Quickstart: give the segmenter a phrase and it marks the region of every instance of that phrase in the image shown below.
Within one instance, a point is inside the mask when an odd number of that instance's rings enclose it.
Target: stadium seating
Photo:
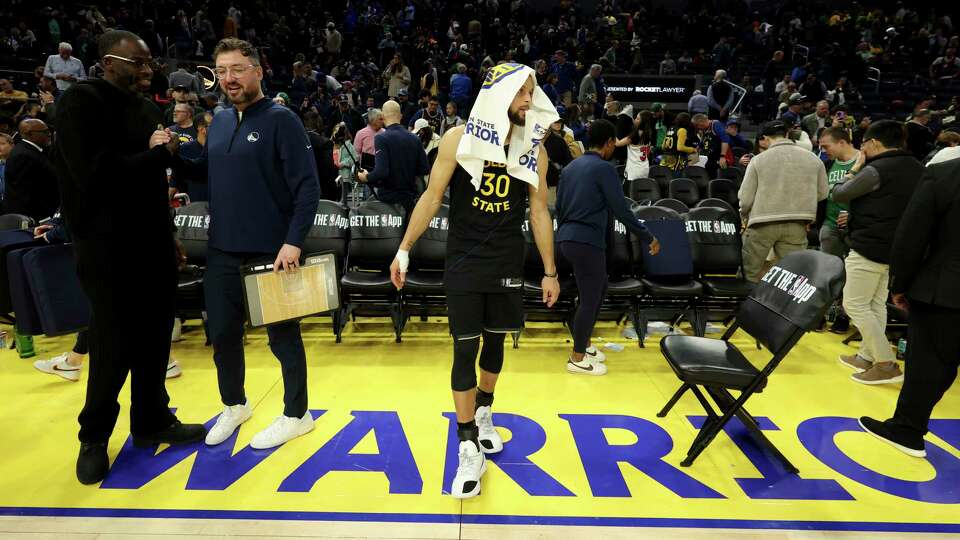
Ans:
[[[670,209],[679,215],[683,215],[689,211],[689,207],[685,203],[673,198],[667,198],[656,201],[652,206]]]
[[[670,181],[668,193],[670,198],[678,200],[683,203],[688,207],[694,207],[701,197],[696,182],[688,178],[676,178]]]
[[[685,317],[695,329],[701,328],[696,307],[696,299],[703,294],[703,286],[693,278],[694,270],[691,252],[683,218],[677,213],[669,209],[655,206],[651,207],[635,206],[632,213],[643,222],[660,243],[660,253],[656,256],[649,256],[648,247],[634,237],[635,252],[641,256],[642,270],[639,276],[644,288],[644,293],[639,299],[640,331],[638,335],[642,347],[649,320],[669,320],[671,329]]]
[[[403,236],[406,217],[403,208],[375,200],[369,200],[350,211],[350,236],[345,272],[341,279],[341,312],[338,319],[340,325],[335,329],[338,343],[342,338],[342,330],[348,320],[355,320],[356,316],[388,316],[392,319],[396,342],[400,342],[403,326],[400,295],[391,282],[389,272],[389,267],[395,256]]]
[[[206,333],[206,307],[203,286],[203,275],[206,263],[208,247],[209,213],[208,202],[198,201],[175,209],[174,223],[177,228],[177,236],[183,246],[187,259],[187,264],[178,274],[178,284],[175,303],[176,307],[176,316],[181,319],[201,319]]]
[[[651,178],[638,178],[627,182],[628,190],[627,195],[629,199],[639,202],[646,201],[655,202],[661,199],[662,195],[657,181]]]
[[[734,181],[726,178],[720,178],[709,181],[707,192],[708,198],[721,199],[727,202],[735,209],[739,209],[738,189]]]
[[[430,314],[446,315],[446,307],[444,281],[444,271],[447,239],[449,227],[449,205],[442,205],[437,214],[430,222],[427,229],[415,244],[410,253],[410,266],[402,293],[404,322],[412,315],[419,315],[422,321]]]
[[[680,176],[694,180],[700,194],[706,194],[708,185],[710,180],[710,175],[705,168],[698,166],[687,166],[682,171]]]
[[[699,335],[705,334],[705,326],[711,314],[720,314],[719,320],[725,320],[753,290],[753,284],[741,277],[742,273],[742,242],[739,223],[735,213],[726,208],[704,206],[692,209],[687,215],[687,235],[689,239],[695,275],[703,287],[703,293],[697,304],[699,316],[698,321],[702,326],[698,330]]]

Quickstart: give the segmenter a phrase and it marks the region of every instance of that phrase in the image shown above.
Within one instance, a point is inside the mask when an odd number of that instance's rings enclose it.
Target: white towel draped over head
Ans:
[[[541,141],[552,123],[560,119],[557,111],[547,96],[536,84],[535,70],[527,66],[513,63],[504,63],[493,67],[488,71],[476,101],[470,113],[456,153],[458,163],[470,174],[475,190],[480,188],[484,160],[506,164],[508,174],[538,188],[539,180],[537,165]],[[511,126],[507,111],[519,90],[531,77],[534,82],[534,89],[530,107],[526,113],[523,127],[514,125],[508,142],[505,138]],[[504,150],[509,145],[509,156]]]

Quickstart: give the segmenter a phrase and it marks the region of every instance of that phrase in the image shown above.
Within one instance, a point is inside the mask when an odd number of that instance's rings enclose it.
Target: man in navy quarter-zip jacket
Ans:
[[[232,38],[221,40],[213,53],[220,87],[234,106],[217,114],[209,128],[204,155],[198,160],[185,160],[191,165],[206,165],[208,173],[210,220],[208,257],[204,280],[209,335],[213,346],[220,392],[225,408],[206,438],[206,443],[213,446],[227,440],[252,414],[244,392],[244,358],[243,341],[245,314],[240,267],[249,260],[275,256],[274,271],[294,271],[299,264],[301,247],[317,211],[320,191],[316,164],[305,128],[291,110],[264,97],[260,84],[263,74],[256,49],[244,41]],[[307,409],[306,360],[299,322],[295,321],[268,326],[269,347],[281,363],[284,387],[284,412],[267,428],[254,436],[249,446],[259,449],[274,447],[313,430],[313,420]]]

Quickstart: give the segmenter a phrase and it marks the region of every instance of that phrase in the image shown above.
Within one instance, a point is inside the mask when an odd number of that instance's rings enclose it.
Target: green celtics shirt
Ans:
[[[828,191],[832,192],[833,187],[837,184],[842,183],[845,176],[853,166],[858,156],[854,156],[850,161],[843,161],[835,160],[827,174],[828,187]],[[848,205],[834,202],[831,194],[828,198],[825,221],[824,224],[833,228],[837,228],[837,218],[840,211],[846,211],[849,209]]]

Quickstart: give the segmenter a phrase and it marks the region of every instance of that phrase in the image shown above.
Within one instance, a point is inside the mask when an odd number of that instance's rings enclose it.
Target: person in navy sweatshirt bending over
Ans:
[[[245,262],[275,255],[274,271],[293,271],[298,267],[303,243],[318,208],[320,190],[316,163],[305,128],[291,110],[264,98],[261,87],[263,74],[258,53],[250,43],[234,38],[222,39],[214,50],[215,72],[221,89],[234,106],[216,114],[209,128],[204,155],[196,160],[186,160],[189,166],[207,166],[210,218],[207,265],[204,280],[209,336],[213,346],[220,392],[225,409],[206,437],[207,445],[221,444],[253,414],[244,392],[245,371],[243,342],[245,314],[240,268]],[[306,358],[298,321],[273,325],[267,328],[270,348],[281,364],[284,387],[284,412],[268,427],[253,437],[249,445],[256,449],[272,448],[312,430],[314,421],[307,409]]]
[[[588,152],[573,161],[561,172],[556,201],[558,228],[557,240],[563,256],[572,264],[579,293],[579,305],[571,326],[574,342],[573,352],[567,362],[567,370],[572,373],[592,375],[603,375],[608,371],[603,363],[604,354],[590,343],[590,338],[599,313],[608,282],[606,267],[606,239],[610,213],[632,232],[649,244],[649,253],[655,256],[660,250],[659,242],[631,212],[622,191],[620,180],[613,165],[608,161],[616,149],[616,127],[608,120],[596,120],[590,124],[588,135]]]

